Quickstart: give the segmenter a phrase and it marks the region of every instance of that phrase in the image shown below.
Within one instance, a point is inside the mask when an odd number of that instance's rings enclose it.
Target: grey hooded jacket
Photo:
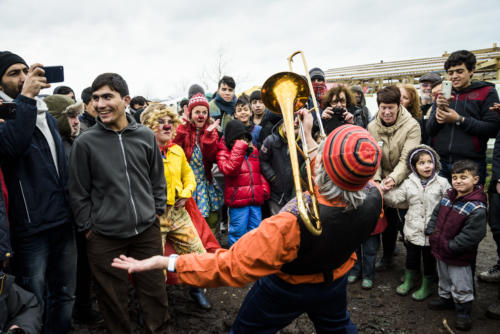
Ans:
[[[166,188],[162,158],[153,132],[148,128],[136,123],[132,116],[126,115],[129,124],[126,128],[119,132],[111,130],[98,120],[96,125],[83,133],[75,140],[70,158],[69,188],[71,204],[79,231],[91,230],[96,233],[113,238],[127,238],[141,233],[155,222],[155,214],[161,215],[164,211],[166,206]]]

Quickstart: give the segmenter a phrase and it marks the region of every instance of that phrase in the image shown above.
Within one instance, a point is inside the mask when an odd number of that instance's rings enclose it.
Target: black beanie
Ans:
[[[262,100],[261,95],[261,91],[259,90],[255,90],[257,91],[253,91],[250,96],[250,104],[251,104],[253,100]]]
[[[228,122],[224,131],[224,135],[226,146],[230,149],[232,149],[232,145],[234,140],[239,138],[243,136],[244,134],[250,141],[252,140],[252,136],[250,132],[248,132],[245,126],[241,121],[237,120],[230,120],[232,121]]]
[[[19,56],[9,51],[0,51],[0,79],[2,78],[7,69],[11,66],[15,64],[23,64],[27,66],[28,68],[28,66],[24,60]]]
[[[190,98],[198,93],[202,93],[201,94],[205,95],[205,91],[204,90],[201,86],[197,84],[192,84],[194,85],[191,85],[188,91],[188,99],[192,99]]]

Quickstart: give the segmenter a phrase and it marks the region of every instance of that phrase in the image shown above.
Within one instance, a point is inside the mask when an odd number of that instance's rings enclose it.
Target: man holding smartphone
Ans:
[[[71,316],[74,298],[76,263],[76,255],[73,220],[67,195],[67,162],[55,119],[48,114],[46,105],[36,97],[41,89],[50,87],[45,77],[41,64],[36,63],[29,67],[21,57],[8,51],[1,51],[0,56],[0,101],[15,102],[17,111],[15,119],[0,123],[0,155],[3,159],[2,168],[4,172],[9,195],[9,215],[12,246],[15,256],[12,262],[12,268],[18,284],[25,289],[34,293],[46,311],[44,329],[45,333],[67,333],[71,327]]]
[[[500,117],[490,107],[499,100],[494,84],[480,81],[471,81],[475,69],[476,58],[472,52],[461,50],[452,53],[446,61],[444,66],[452,85],[451,98],[446,100],[443,90],[439,91],[437,100],[433,105],[431,115],[426,126],[427,133],[432,139],[432,146],[440,154],[442,167],[440,174],[451,182],[451,165],[458,160],[467,159],[475,161],[479,167],[480,184],[484,184],[486,177],[486,146],[488,139],[496,136],[500,122]]]

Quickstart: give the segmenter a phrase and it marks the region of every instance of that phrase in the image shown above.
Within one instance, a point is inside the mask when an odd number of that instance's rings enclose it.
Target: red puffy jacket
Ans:
[[[199,131],[198,140],[203,158],[203,162],[206,176],[208,181],[212,183],[212,171],[211,173],[212,166],[216,161],[218,138],[218,134],[216,129],[212,130],[211,132],[207,131],[208,123]],[[176,135],[173,141],[177,144],[182,147],[186,155],[187,160],[190,161],[196,142],[196,137],[197,131],[195,126],[191,122],[179,125],[176,130]]]
[[[219,150],[217,154],[217,163],[220,171],[224,174],[225,184],[224,194],[225,204],[229,207],[242,207],[250,205],[262,205],[270,196],[270,188],[268,183],[261,173],[260,168],[259,154],[256,147],[253,151],[247,158],[245,154],[249,144],[242,140],[237,140],[233,146],[230,152],[226,145],[223,138],[219,144]]]

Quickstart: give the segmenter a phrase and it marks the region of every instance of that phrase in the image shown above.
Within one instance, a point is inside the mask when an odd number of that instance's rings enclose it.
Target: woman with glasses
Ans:
[[[179,120],[174,110],[162,104],[148,106],[144,113],[143,124],[153,130],[163,158],[165,176],[167,188],[167,207],[164,214],[160,217],[160,226],[162,234],[162,240],[165,247],[166,239],[172,247],[176,254],[206,253],[206,249],[214,251],[220,247],[203,217],[199,214],[189,212],[198,210],[192,196],[196,186],[195,176],[187,160],[183,150],[179,145],[174,144],[172,140],[175,134]],[[203,294],[202,290],[198,288],[190,288],[190,295],[203,309],[210,309],[211,305]]]

